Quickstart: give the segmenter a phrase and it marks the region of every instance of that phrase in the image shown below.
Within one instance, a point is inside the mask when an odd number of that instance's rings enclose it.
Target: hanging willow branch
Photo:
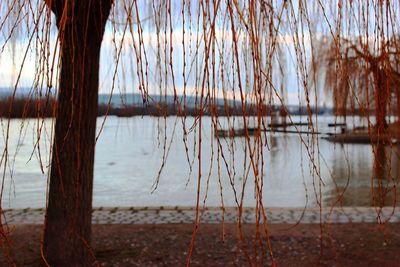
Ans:
[[[151,106],[159,118],[159,145],[164,151],[160,169],[154,183],[155,190],[167,161],[173,138],[166,135],[168,125],[166,117],[171,113],[178,116],[183,132],[183,146],[190,174],[196,173],[197,191],[193,193],[196,204],[196,215],[187,264],[195,246],[195,239],[201,218],[201,195],[208,196],[210,192],[202,192],[202,185],[208,185],[210,180],[218,181],[222,221],[224,217],[223,179],[227,179],[237,210],[239,243],[249,263],[263,264],[264,258],[256,255],[266,255],[275,264],[268,226],[269,219],[265,207],[269,205],[264,196],[266,175],[270,167],[264,161],[269,145],[270,134],[266,131],[276,113],[275,107],[281,106],[281,116],[293,123],[287,108],[288,103],[298,103],[307,108],[308,135],[302,135],[297,127],[295,131],[308,155],[315,198],[322,214],[323,189],[325,177],[321,177],[318,132],[318,123],[314,124],[312,107],[320,105],[322,98],[334,107],[336,115],[360,115],[375,118],[375,123],[370,124],[370,134],[381,136],[400,132],[388,120],[389,115],[395,115],[397,121],[400,112],[399,27],[398,23],[399,3],[395,1],[306,1],[284,0],[250,1],[222,0],[206,1],[64,0],[3,0],[0,4],[0,61],[2,69],[15,69],[3,75],[14,91],[5,108],[1,106],[4,147],[0,162],[3,173],[0,201],[0,211],[5,181],[11,178],[9,140],[14,133],[10,132],[10,121],[18,106],[23,106],[22,118],[33,117],[37,120],[37,141],[32,154],[37,153],[41,166],[50,165],[49,180],[50,187],[59,186],[60,201],[68,203],[56,208],[67,222],[71,222],[69,236],[73,236],[87,262],[91,261],[90,236],[85,234],[90,228],[91,192],[83,192],[82,185],[92,186],[93,176],[94,145],[99,135],[91,137],[96,126],[95,115],[99,90],[116,95],[127,92],[140,93],[142,100],[142,109],[149,112]],[[242,230],[244,202],[244,195],[248,186],[253,188],[257,239],[251,251],[246,246],[246,237]],[[39,142],[45,131],[44,120],[49,116],[53,118],[48,158],[44,159]],[[13,261],[6,219],[0,216],[2,248],[6,256]],[[211,159],[203,159],[204,137],[208,134],[216,136]],[[207,160],[218,169],[218,177],[204,176],[201,167]],[[27,103],[17,101],[16,96],[24,88],[30,88]],[[243,143],[232,138],[238,123],[242,129]],[[205,115],[211,116],[210,125],[212,133],[204,132]],[[43,259],[51,258],[45,237]],[[186,119],[190,107],[195,118],[190,126]],[[77,230],[83,217],[88,225],[85,231]],[[238,148],[243,150],[244,159],[240,160],[234,155]],[[57,224],[46,222],[46,228],[57,232]],[[109,115],[113,96],[111,96],[104,115]],[[69,180],[72,193],[65,193]],[[220,176],[221,169],[227,172],[227,177]],[[239,170],[243,173],[243,180],[238,180]],[[167,103],[169,98],[173,99],[172,107]],[[381,149],[373,149],[376,156]],[[321,245],[323,235],[321,218]],[[52,183],[55,176],[59,181]],[[93,116],[86,118],[91,111]]]

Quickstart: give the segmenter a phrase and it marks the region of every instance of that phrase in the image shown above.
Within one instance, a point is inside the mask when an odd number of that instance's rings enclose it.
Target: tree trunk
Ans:
[[[389,85],[388,78],[384,70],[380,69],[378,64],[375,59],[370,62],[374,78],[375,88],[374,87],[375,93],[375,106],[376,128],[377,134],[382,135],[386,134],[388,125],[386,120],[387,110],[388,103],[390,102],[390,90]]]
[[[61,66],[58,100],[50,177],[50,184],[44,236],[44,253],[46,261],[52,266],[88,266],[93,260],[90,253],[93,175],[98,94],[100,49],[106,22],[111,8],[112,0],[81,0],[65,1],[45,0],[56,16],[60,39]]]
[[[378,87],[375,91],[376,96],[376,110],[375,108],[376,116],[376,126],[378,133],[382,134],[386,133],[387,127],[388,127],[386,119],[387,111],[387,106],[389,101],[388,94],[386,88],[382,87]]]

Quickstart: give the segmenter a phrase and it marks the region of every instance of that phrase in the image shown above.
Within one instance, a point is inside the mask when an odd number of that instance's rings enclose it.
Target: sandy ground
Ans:
[[[323,225],[323,234],[322,243],[319,237],[321,228],[319,224],[300,224],[296,226],[285,224],[273,224],[268,227],[273,255],[278,266],[400,266],[400,223],[386,224],[384,228],[372,223],[344,223]],[[96,263],[100,266],[185,266],[188,256],[188,250],[194,226],[190,224],[171,224],[123,225],[93,225],[93,249],[96,256]],[[222,224],[201,224],[195,240],[195,246],[191,261],[191,266],[247,266],[252,265],[267,266],[272,265],[264,234],[261,242],[257,241],[256,234],[256,227],[253,223],[243,225],[244,240],[238,242],[237,224],[225,224],[225,235],[223,240]],[[9,236],[12,241],[13,258],[17,266],[42,266],[40,256],[40,244],[42,229],[42,225],[17,225]],[[0,266],[8,266],[3,253],[0,257]]]

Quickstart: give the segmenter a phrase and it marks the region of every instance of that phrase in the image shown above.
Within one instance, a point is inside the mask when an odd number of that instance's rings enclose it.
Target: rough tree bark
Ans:
[[[374,64],[371,68],[374,76],[375,90],[375,103],[376,129],[379,134],[385,134],[387,130],[388,125],[386,120],[388,103],[390,102],[390,89],[387,82],[389,77],[384,73],[384,70],[380,70],[378,64]]]
[[[97,109],[98,105],[98,90],[100,49],[107,19],[109,15],[113,0],[45,0],[47,4],[55,14],[60,40],[61,66],[58,89],[59,90],[50,178],[50,184],[45,226],[43,247],[45,259],[51,266],[88,266],[93,260],[90,253],[93,176]]]

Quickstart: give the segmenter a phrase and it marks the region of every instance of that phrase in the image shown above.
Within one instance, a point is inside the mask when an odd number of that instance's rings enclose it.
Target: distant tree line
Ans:
[[[229,105],[213,104],[205,104],[202,109],[193,106],[185,107],[182,104],[178,109],[178,104],[162,102],[150,102],[142,104],[126,104],[118,106],[110,105],[101,102],[98,106],[98,116],[103,116],[107,115],[112,116],[126,117],[139,116],[197,116],[201,115],[206,116],[242,116],[244,112],[248,116],[269,116],[273,115],[286,116],[287,114],[296,115],[307,115],[309,112],[308,108],[312,114],[328,112],[332,112],[330,108],[325,108],[319,107],[318,110],[314,107],[309,108],[301,106],[291,107],[289,111],[280,106],[263,104],[261,108],[252,103],[244,106],[234,104]],[[54,97],[32,98],[23,96],[13,97],[11,96],[0,98],[0,116],[8,118],[33,118],[37,117],[46,118],[55,117],[55,111],[56,101]],[[356,114],[361,113],[355,110],[351,110]]]

